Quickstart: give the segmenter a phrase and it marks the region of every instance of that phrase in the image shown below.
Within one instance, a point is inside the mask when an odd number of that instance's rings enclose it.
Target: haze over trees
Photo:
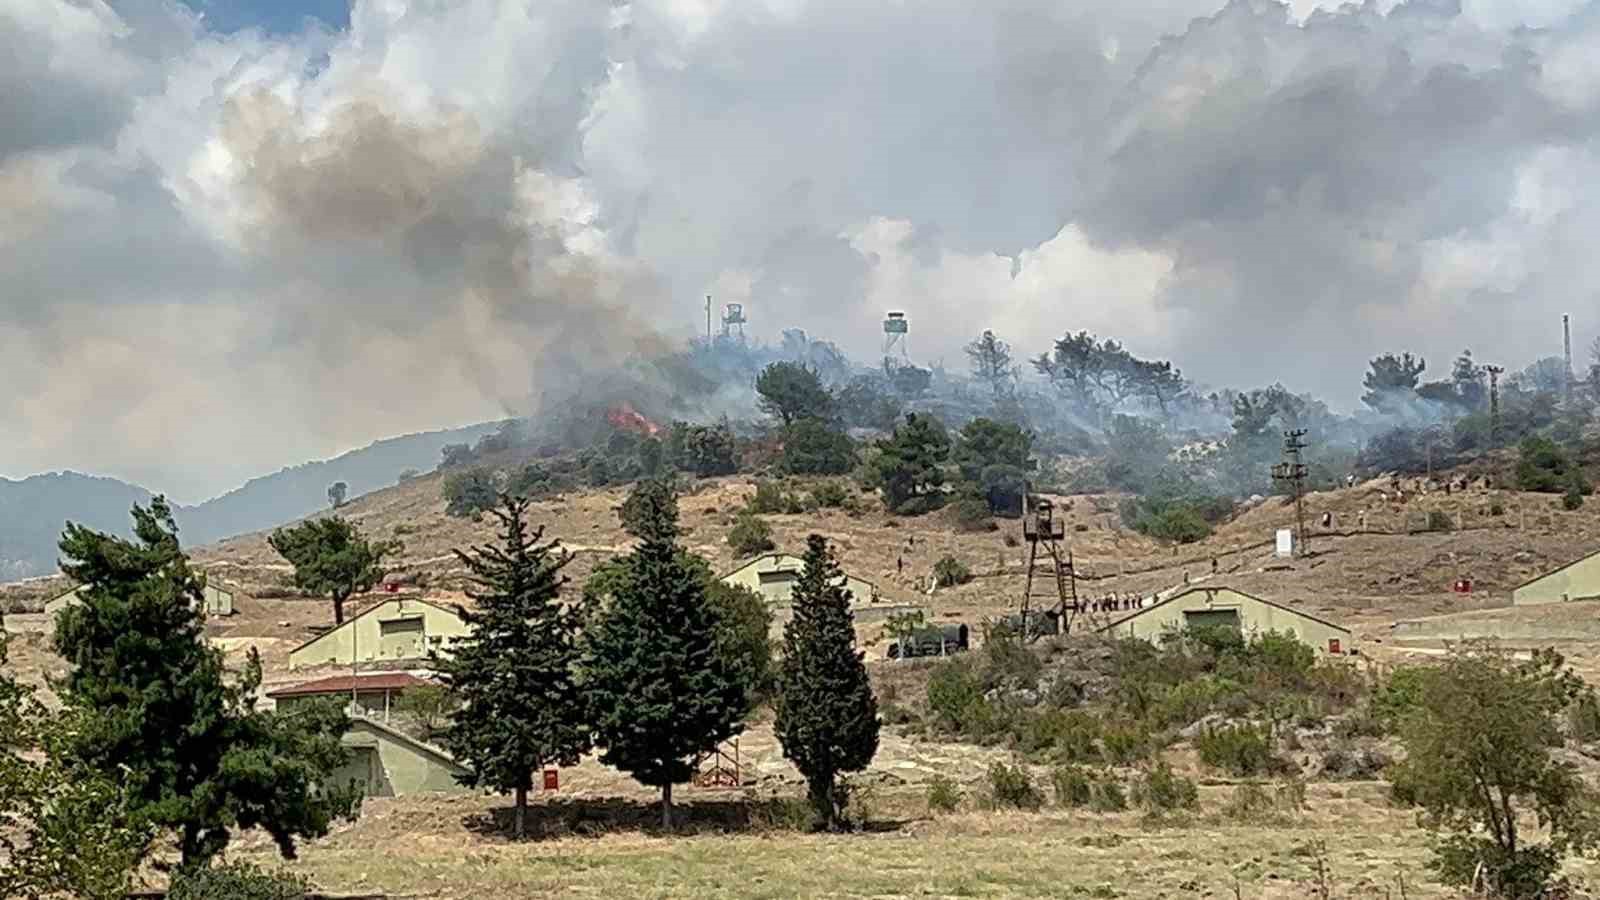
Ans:
[[[826,420],[833,416],[833,399],[816,372],[799,363],[787,362],[775,362],[763,369],[755,384],[761,410],[778,419],[785,428],[805,419]]]

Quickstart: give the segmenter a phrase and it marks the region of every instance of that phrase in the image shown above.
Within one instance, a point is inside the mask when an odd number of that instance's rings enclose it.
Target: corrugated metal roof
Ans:
[[[431,683],[405,672],[389,672],[360,675],[346,675],[329,677],[269,691],[266,696],[275,699],[282,697],[348,693],[353,691],[397,690],[425,685]]]

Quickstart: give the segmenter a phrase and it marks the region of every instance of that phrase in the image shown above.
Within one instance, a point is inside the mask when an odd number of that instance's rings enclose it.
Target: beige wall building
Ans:
[[[1111,623],[1101,631],[1109,635],[1159,641],[1163,635],[1191,627],[1223,625],[1236,628],[1246,634],[1273,631],[1292,634],[1300,641],[1324,653],[1338,655],[1348,654],[1352,648],[1352,636],[1349,630],[1297,610],[1226,587],[1195,587]]]
[[[351,719],[351,726],[341,741],[351,754],[345,765],[334,773],[329,780],[341,786],[353,781],[361,785],[366,797],[389,797],[425,793],[466,793],[472,791],[459,783],[457,776],[465,775],[468,771],[443,749],[413,738],[387,724],[364,717]]]
[[[233,592],[208,583],[204,589],[204,608],[207,616],[222,616],[235,614]],[[79,597],[80,585],[50,600],[45,604],[44,611],[52,619],[68,606],[81,602]]]
[[[308,641],[289,653],[289,667],[293,669],[327,665],[351,666],[355,664],[425,659],[433,652],[447,652],[454,643],[469,633],[471,627],[453,610],[429,601],[413,598],[395,598],[383,602],[348,620],[344,624]]]
[[[1595,552],[1531,580],[1513,590],[1512,599],[1514,605],[1531,605],[1600,599],[1600,552]]]
[[[790,604],[793,587],[804,567],[804,561],[801,557],[780,553],[771,553],[753,559],[722,576],[720,580],[727,584],[745,587],[763,596],[770,605],[784,606]],[[860,604],[875,602],[880,598],[875,584],[845,573],[844,578],[845,586],[852,596],[852,602]]]

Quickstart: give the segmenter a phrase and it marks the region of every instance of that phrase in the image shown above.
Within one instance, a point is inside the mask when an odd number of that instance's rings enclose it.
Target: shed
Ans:
[[[1595,551],[1563,566],[1534,578],[1515,588],[1512,594],[1513,605],[1533,605],[1585,600],[1600,599],[1600,551]]]
[[[230,591],[208,583],[204,586],[204,610],[207,616],[224,616],[234,614],[234,594]],[[45,602],[44,612],[53,619],[66,607],[80,602],[80,592],[83,588],[79,585]]]
[[[430,601],[416,598],[400,597],[384,601],[289,651],[289,669],[326,665],[339,665],[425,659],[435,652],[448,652],[451,646],[470,632],[470,627],[456,611]]]
[[[1101,629],[1101,633],[1117,637],[1133,637],[1156,642],[1165,634],[1197,626],[1229,626],[1248,634],[1272,631],[1291,634],[1303,643],[1328,654],[1341,655],[1349,653],[1352,647],[1352,636],[1349,630],[1298,610],[1227,587],[1194,587],[1115,621]]]
[[[340,697],[350,701],[349,713],[388,723],[395,699],[407,689],[428,685],[432,682],[406,672],[378,672],[330,677],[274,689],[267,692],[266,696],[274,701],[279,709],[291,708],[297,703],[314,698]]]
[[[414,738],[387,724],[369,718],[357,716],[340,742],[351,752],[347,762],[329,778],[336,784],[344,785],[353,781],[362,786],[365,797],[389,797],[425,793],[467,793],[472,790],[462,785],[458,778],[467,775],[467,769],[444,749]]]
[[[751,559],[720,578],[723,583],[745,587],[759,594],[771,605],[789,605],[794,585],[804,568],[804,559],[791,554],[771,553]],[[872,582],[844,573],[843,582],[854,604],[876,602],[880,596],[877,588]]]

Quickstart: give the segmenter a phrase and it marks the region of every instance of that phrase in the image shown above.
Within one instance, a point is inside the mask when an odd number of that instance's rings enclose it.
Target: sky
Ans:
[[[1366,359],[1382,351],[1418,351],[1440,373],[1461,350],[1515,367],[1560,350],[1560,314],[1571,312],[1579,349],[1600,331],[1594,300],[1600,232],[1600,0],[1391,0],[1345,5],[1231,0],[360,0],[0,0],[0,421],[0,476],[68,468],[124,478],[193,502],[259,474],[403,433],[531,413],[638,354],[673,344],[703,326],[703,296],[744,304],[758,338],[798,326],[867,360],[876,355],[885,310],[905,310],[916,361],[962,366],[961,345],[990,328],[1030,356],[1070,329],[1117,337],[1139,356],[1169,358],[1202,384],[1247,388],[1278,382],[1352,409]]]

